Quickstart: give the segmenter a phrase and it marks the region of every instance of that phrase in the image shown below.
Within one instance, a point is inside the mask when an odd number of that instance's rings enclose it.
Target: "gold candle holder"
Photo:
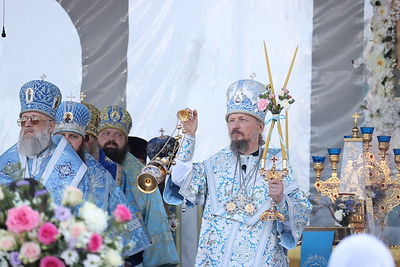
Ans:
[[[338,157],[341,155],[329,155],[329,159],[332,165],[332,171],[333,169],[332,175],[337,175],[337,165],[339,161],[340,158]]]
[[[337,177],[337,164],[338,164],[340,160],[340,156],[341,150],[340,148],[328,148],[329,160],[332,166],[332,171],[333,169],[332,176],[333,177]]]
[[[370,142],[371,144],[374,128],[375,127],[360,127],[364,144],[364,148],[367,153],[369,149],[371,146]]]
[[[397,176],[399,179],[400,175],[400,148],[395,148],[397,149],[393,149],[394,155],[394,161],[396,164],[397,172],[398,170]]]
[[[381,155],[382,161],[386,161],[386,157],[387,153],[386,152],[388,151],[390,144],[390,140],[391,136],[377,136],[378,140],[378,149],[381,151]]]
[[[325,157],[314,156],[312,157],[313,161],[313,167],[316,174],[316,180],[314,184],[315,189],[316,187],[317,192],[317,196],[316,201],[319,202],[320,200],[320,195],[322,183],[320,177],[321,179],[322,172],[324,169],[324,165]]]
[[[322,173],[322,172],[324,169],[324,165],[325,157],[323,157],[313,156],[313,168],[316,174],[317,181],[320,180]]]

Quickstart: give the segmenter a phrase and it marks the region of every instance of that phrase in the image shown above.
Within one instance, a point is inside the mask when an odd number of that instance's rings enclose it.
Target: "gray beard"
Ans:
[[[51,136],[48,132],[47,128],[43,130],[45,131],[38,132],[37,135],[33,136],[34,137],[27,136],[23,136],[23,132],[21,128],[19,137],[18,148],[19,153],[28,157],[31,157],[39,155],[41,153],[50,145],[51,141]]]
[[[240,152],[242,153],[248,150],[249,148],[249,141],[245,140],[241,140],[235,141],[231,140],[230,147],[230,149],[234,152]]]

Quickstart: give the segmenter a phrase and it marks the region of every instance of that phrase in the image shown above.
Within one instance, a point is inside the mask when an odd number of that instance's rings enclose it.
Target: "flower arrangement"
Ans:
[[[370,124],[375,126],[377,133],[385,135],[392,135],[400,125],[400,116],[399,112],[400,108],[400,103],[394,99],[395,90],[394,79],[394,71],[398,63],[395,54],[395,35],[396,23],[400,18],[400,0],[370,0],[372,7],[371,30],[368,42],[364,51],[364,56],[354,61],[353,66],[357,68],[364,65],[368,71],[366,79],[369,86],[369,90],[362,106],[365,109],[366,119]]]
[[[282,109],[289,110],[291,104],[295,103],[295,99],[289,94],[289,90],[288,90],[284,88],[278,91],[276,95],[272,93],[271,86],[267,85],[265,93],[259,95],[259,99],[257,105],[258,109],[263,112],[267,111],[267,110],[276,115],[281,113]]]
[[[121,256],[122,248],[122,240],[118,237],[111,237],[108,231],[114,227],[123,227],[123,223],[131,220],[132,216],[128,208],[120,204],[115,210],[111,219],[106,212],[89,202],[83,202],[82,198],[83,194],[79,189],[72,187],[67,187],[63,195],[62,206],[56,206],[52,201],[50,195],[41,184],[32,179],[24,179],[13,183],[10,187],[0,187],[0,266],[35,266],[46,267],[55,266],[59,267],[66,266],[119,266],[123,264],[123,260]],[[73,215],[69,207],[76,207],[79,206],[79,216]],[[109,228],[108,222],[112,224]]]
[[[356,213],[358,208],[359,208],[359,204],[354,198],[354,196],[343,195],[339,195],[336,200],[332,205],[330,208],[331,212],[332,213],[335,220],[339,225],[347,227],[348,226],[350,222],[349,220],[351,215],[355,214]]]

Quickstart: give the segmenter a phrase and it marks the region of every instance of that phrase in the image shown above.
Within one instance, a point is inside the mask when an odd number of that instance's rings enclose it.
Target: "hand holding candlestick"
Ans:
[[[271,199],[270,209],[266,211],[260,216],[260,220],[263,221],[274,220],[278,219],[282,222],[286,220],[283,214],[276,210],[276,201],[281,202],[283,199],[283,181],[282,183],[283,178],[287,176],[287,167],[281,171],[276,169],[276,163],[274,163],[278,160],[275,156],[270,159],[273,163],[272,168],[266,171],[265,169],[261,169],[260,172],[266,182],[268,182],[269,190],[269,195]]]

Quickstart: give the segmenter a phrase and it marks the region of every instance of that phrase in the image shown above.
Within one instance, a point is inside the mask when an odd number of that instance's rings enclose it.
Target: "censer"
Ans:
[[[142,170],[140,174],[137,179],[137,185],[140,191],[144,193],[151,193],[155,191],[160,183],[162,183],[170,173],[169,168],[170,170],[171,165],[175,165],[174,159],[178,153],[180,146],[180,142],[185,131],[180,123],[183,122],[188,121],[190,116],[189,111],[190,110],[184,109],[177,112],[177,123],[174,133],[177,129],[178,133],[175,137],[170,136],[163,146],[158,152]],[[171,138],[175,139],[174,140],[172,149],[167,154],[163,153]]]

